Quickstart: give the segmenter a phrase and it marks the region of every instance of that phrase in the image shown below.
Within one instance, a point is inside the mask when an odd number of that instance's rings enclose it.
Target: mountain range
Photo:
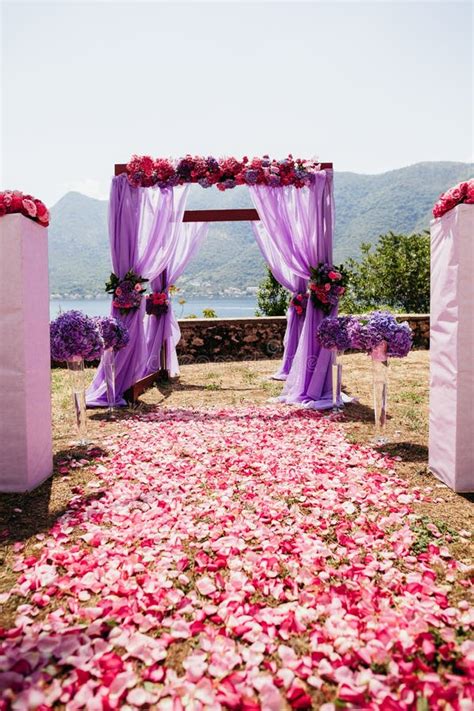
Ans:
[[[361,242],[375,243],[379,236],[389,231],[407,233],[423,230],[429,226],[432,206],[440,194],[453,185],[474,175],[471,164],[457,162],[425,162],[375,175],[367,175],[348,172],[335,172],[334,185],[336,212],[334,259],[336,263],[359,255]],[[111,270],[107,229],[107,201],[94,199],[77,192],[68,192],[52,207],[49,233],[50,287],[52,295],[66,298],[104,295],[103,285]],[[206,241],[177,284],[186,295],[236,294],[250,293],[258,284],[264,273],[264,263],[255,241],[250,223],[211,223]],[[223,192],[192,185],[186,209],[209,209],[253,207],[248,191],[244,186]]]

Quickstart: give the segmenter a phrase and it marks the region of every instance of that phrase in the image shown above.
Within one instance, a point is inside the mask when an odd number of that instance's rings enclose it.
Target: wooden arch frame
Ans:
[[[183,222],[224,222],[259,221],[260,219],[257,210],[250,208],[242,209],[193,210],[185,210],[183,217]],[[145,377],[130,387],[124,394],[125,399],[130,402],[136,402],[139,396],[154,384],[160,378],[166,380],[168,379],[168,371],[166,365],[166,357],[164,346],[160,355],[161,366],[160,370]],[[114,171],[115,177],[127,172],[127,165],[123,163],[115,164]],[[332,169],[334,164],[330,163],[321,163],[321,169]]]

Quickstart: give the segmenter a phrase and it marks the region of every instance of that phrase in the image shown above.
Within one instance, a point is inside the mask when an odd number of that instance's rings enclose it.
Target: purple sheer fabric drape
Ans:
[[[310,186],[298,189],[291,186],[280,188],[269,188],[265,186],[256,186],[249,189],[265,230],[274,247],[275,253],[288,270],[306,282],[310,275],[310,269],[321,261],[332,263],[332,242],[334,217],[333,174],[329,169],[316,174],[314,183]],[[322,408],[331,407],[331,352],[320,348],[315,336],[317,327],[325,315],[308,300],[306,315],[296,351],[280,400],[289,403],[304,403],[311,407]],[[334,316],[337,312],[336,306],[330,314]]]
[[[285,261],[285,256],[279,248],[279,241],[272,238],[261,222],[252,222],[252,226],[257,243],[275,278],[287,289],[294,294],[306,291],[306,280],[289,269]],[[287,326],[285,331],[283,360],[280,368],[272,377],[277,380],[285,380],[289,374],[301,333],[306,314],[298,315],[291,306],[287,312]],[[262,201],[257,194],[254,200],[254,204],[259,205],[263,215],[265,209],[262,205]],[[253,198],[252,191],[257,189],[251,187],[250,192]]]
[[[131,188],[124,174],[113,178],[109,206],[109,233],[113,270],[121,279],[130,269],[153,282],[165,270],[173,255],[181,226],[188,188]],[[143,299],[140,308],[122,315],[112,306],[111,313],[123,321],[129,330],[130,340],[128,346],[115,355],[117,405],[124,405],[123,393],[145,374],[148,355],[143,319],[145,307]],[[87,394],[87,404],[91,407],[101,407],[107,405],[106,386],[103,369],[101,364]]]
[[[171,303],[167,313],[157,317],[152,315],[146,318],[145,333],[147,348],[147,359],[144,375],[155,372],[160,366],[160,354],[163,343],[165,343],[167,368],[172,377],[177,376],[179,372],[178,361],[176,353],[176,346],[180,339],[181,333]],[[168,291],[169,287],[181,276],[189,262],[195,256],[208,232],[208,224],[202,223],[182,223],[179,228],[177,238],[173,239],[174,247],[165,270],[155,279],[151,283],[152,291]]]

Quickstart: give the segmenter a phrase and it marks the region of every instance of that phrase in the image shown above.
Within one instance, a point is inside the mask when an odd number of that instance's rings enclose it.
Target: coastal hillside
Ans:
[[[433,203],[442,192],[455,183],[473,176],[472,165],[456,162],[426,162],[376,175],[367,175],[345,172],[335,172],[336,224],[334,258],[336,263],[358,255],[361,242],[375,242],[380,234],[390,231],[410,233],[428,227]],[[49,233],[50,267],[50,286],[52,294],[66,297],[103,296],[103,283],[111,271],[107,230],[107,202],[88,197],[76,192],[69,192],[54,205]],[[200,252],[190,264],[179,285],[187,295],[236,294],[249,293],[260,281],[265,267],[254,238],[250,223],[220,223],[210,225],[208,237]],[[187,206],[191,209],[252,207],[250,197],[245,186],[224,192],[192,185]]]

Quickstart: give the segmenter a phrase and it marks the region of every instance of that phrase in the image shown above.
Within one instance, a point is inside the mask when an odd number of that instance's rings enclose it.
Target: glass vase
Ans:
[[[87,422],[84,373],[84,360],[81,358],[67,361],[71,388],[74,415],[78,439],[75,443],[76,445],[83,446],[90,443],[87,439]]]
[[[108,409],[109,416],[113,417],[114,415],[116,394],[115,393],[115,353],[113,348],[108,348],[103,351],[102,362],[106,386]]]
[[[342,380],[342,356],[344,352],[333,349],[332,354],[332,413],[338,413],[342,411],[341,402]]]
[[[373,395],[375,426],[375,444],[385,444],[388,440],[386,433],[386,429],[388,397],[389,367],[389,362],[387,354],[387,342],[382,343],[371,351],[372,364],[373,384]]]

